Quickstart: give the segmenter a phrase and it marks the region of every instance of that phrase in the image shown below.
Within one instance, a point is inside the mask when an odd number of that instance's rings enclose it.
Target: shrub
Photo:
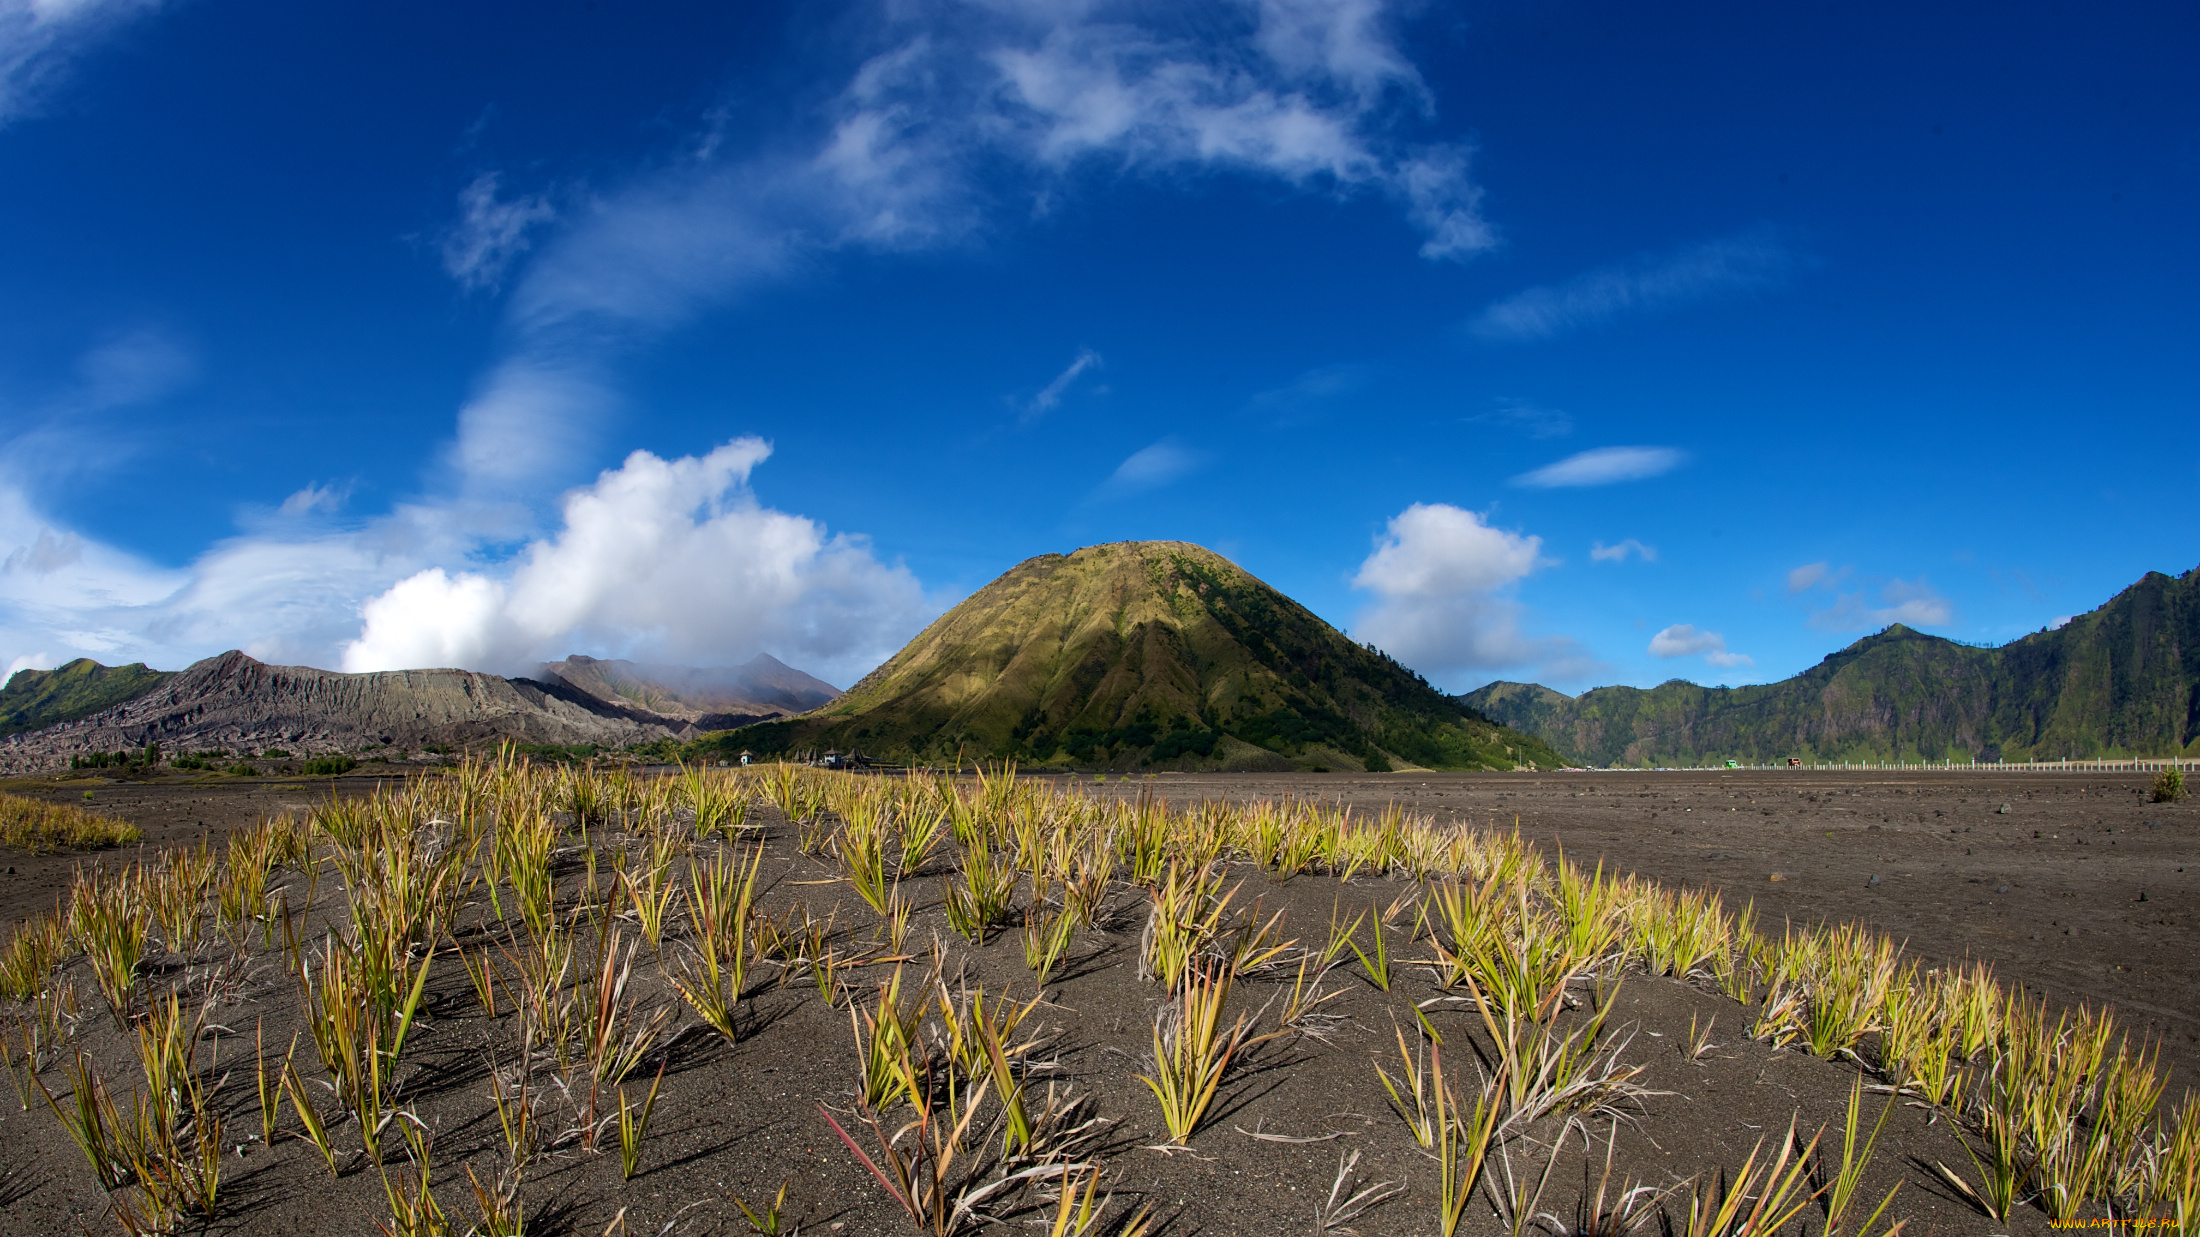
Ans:
[[[2175,802],[2187,796],[2182,772],[2175,768],[2162,770],[2154,780],[2151,789],[2150,802]]]
[[[223,771],[227,774],[237,776],[256,776],[258,771],[254,766],[247,762],[240,761],[230,765]]]
[[[346,773],[358,767],[358,760],[346,755],[330,755],[306,760],[301,768],[305,775],[337,775]]]

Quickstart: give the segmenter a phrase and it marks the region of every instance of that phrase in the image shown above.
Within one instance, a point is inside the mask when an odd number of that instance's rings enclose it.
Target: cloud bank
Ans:
[[[1594,670],[1594,663],[1575,642],[1559,637],[1530,637],[1521,632],[1523,609],[1509,591],[1543,564],[1541,537],[1491,527],[1480,514],[1445,504],[1415,504],[1393,518],[1353,580],[1353,587],[1374,593],[1376,601],[1359,615],[1352,634],[1436,679],[1461,682],[1478,676],[1485,682],[1496,671],[1526,669],[1554,678],[1575,678]]]
[[[828,535],[815,521],[762,507],[748,487],[749,474],[771,451],[761,440],[743,437],[702,456],[668,461],[642,450],[563,500],[563,528],[528,545],[508,572],[427,570],[411,575],[364,604],[361,634],[344,649],[341,666],[348,672],[449,664],[518,673],[577,648],[607,648],[687,664],[728,663],[768,648],[799,664],[847,671],[875,666],[930,616],[920,586],[906,568],[881,564],[861,538]]]
[[[171,668],[233,646],[262,659],[363,670],[447,666],[516,673],[571,652],[727,665],[764,650],[829,679],[852,681],[890,654],[937,612],[907,568],[880,562],[865,540],[759,504],[747,478],[771,451],[762,441],[744,437],[699,457],[666,460],[642,451],[564,497],[556,531],[529,539],[517,556],[497,564],[479,554],[512,533],[510,510],[454,504],[408,507],[351,529],[316,531],[303,522],[222,543],[182,570],[148,564],[42,520],[12,488],[0,492],[0,615],[0,654],[52,661],[52,650]]]
[[[1590,271],[1562,283],[1532,287],[1493,303],[1468,322],[1469,333],[1490,343],[1522,343],[1539,341],[1599,325],[1625,314],[1662,311],[1773,286],[1787,279],[1802,263],[1772,228],[1759,228],[1662,255],[1646,255],[1620,265]]]

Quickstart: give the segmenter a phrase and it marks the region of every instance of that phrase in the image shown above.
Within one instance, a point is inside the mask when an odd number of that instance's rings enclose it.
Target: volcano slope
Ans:
[[[1097,769],[1384,770],[1403,765],[1458,769],[1558,766],[1559,755],[1543,741],[1507,730],[1443,694],[1381,652],[1356,644],[1302,606],[1212,551],[1183,542],[1125,542],[1030,558],[961,603],[834,703],[802,718],[753,726],[712,737],[701,750],[766,754],[831,747],[883,758],[943,763],[958,758],[1019,760],[1027,766]]]

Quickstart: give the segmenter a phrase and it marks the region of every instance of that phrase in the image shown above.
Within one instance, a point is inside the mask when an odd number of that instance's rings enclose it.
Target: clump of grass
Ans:
[[[2150,801],[2159,803],[2179,801],[2186,797],[2187,793],[2183,774],[2179,769],[2172,768],[2159,771],[2150,788]]]
[[[48,853],[73,849],[94,849],[134,843],[143,837],[135,825],[70,804],[55,804],[0,791],[0,844],[34,853]]]
[[[1139,1075],[1156,1097],[1172,1142],[1183,1146],[1198,1128],[1232,1063],[1255,1043],[1243,1012],[1225,1031],[1221,1020],[1233,983],[1233,969],[1219,966],[1196,966],[1186,971],[1175,998],[1156,1015],[1152,1075]]]

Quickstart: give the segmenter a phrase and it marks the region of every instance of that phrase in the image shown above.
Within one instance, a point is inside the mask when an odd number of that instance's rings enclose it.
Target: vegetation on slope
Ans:
[[[1553,767],[1560,760],[1546,743],[1511,732],[1446,696],[1379,651],[1355,644],[1309,611],[1211,551],[1178,541],[1111,544],[1026,560],[963,602],[833,704],[804,717],[718,733],[697,744],[699,754],[836,748],[896,759],[986,758],[1065,767],[1177,766],[1391,768],[1394,760],[1441,768]]]
[[[2200,754],[2200,568],[2176,578],[2153,572],[2095,611],[1995,649],[1963,645],[1897,625],[1859,641],[1800,675],[1776,683],[1732,688],[1704,687],[1677,680],[1649,689],[1607,686],[1573,698],[1537,685],[1498,682],[1466,695],[1467,704],[1593,764],[1673,764],[1720,758],[1842,760],[2009,760]]]
[[[172,673],[152,670],[142,663],[111,667],[81,657],[50,671],[20,670],[0,690],[0,737],[37,730],[48,726],[81,718],[151,691],[170,678]]]

